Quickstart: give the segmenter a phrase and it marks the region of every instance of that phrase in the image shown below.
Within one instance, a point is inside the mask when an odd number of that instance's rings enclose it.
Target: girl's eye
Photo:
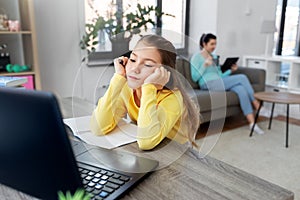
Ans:
[[[146,67],[153,67],[153,65],[147,64],[143,65]]]
[[[135,62],[135,60],[131,58],[129,59],[131,62]]]

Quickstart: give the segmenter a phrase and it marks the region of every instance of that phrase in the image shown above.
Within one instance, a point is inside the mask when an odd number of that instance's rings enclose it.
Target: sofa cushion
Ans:
[[[253,68],[241,67],[239,66],[238,70],[233,73],[234,74],[243,74],[247,76],[255,92],[265,91],[265,81],[266,73],[264,69],[257,69]]]
[[[232,106],[236,106],[239,105],[239,100],[237,96],[234,92],[229,91],[225,92],[216,92],[210,91],[210,92],[206,90],[195,89],[194,92],[194,93],[197,97],[198,102],[200,107],[200,112],[204,112],[209,111],[216,109]]]

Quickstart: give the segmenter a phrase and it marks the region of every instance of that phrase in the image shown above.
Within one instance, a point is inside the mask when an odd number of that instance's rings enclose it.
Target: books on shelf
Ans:
[[[5,76],[0,76],[0,87],[16,87],[21,85],[27,82],[28,81],[26,77],[21,77]]]

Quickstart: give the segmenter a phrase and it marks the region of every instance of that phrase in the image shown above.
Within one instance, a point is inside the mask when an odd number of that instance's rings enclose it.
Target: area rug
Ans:
[[[289,142],[289,147],[285,149],[285,139],[286,123],[282,121],[274,120],[273,121],[271,130],[268,130],[268,121],[260,122],[259,125],[266,133],[263,135],[254,134],[250,139],[249,134],[250,132],[248,126],[244,126],[233,130],[227,131],[222,133],[219,138],[217,134],[208,137],[211,139],[214,137],[217,142],[212,148],[208,155],[259,177],[294,192],[295,198],[300,200],[300,126],[289,124],[289,133],[290,137]],[[202,143],[205,138],[197,141],[198,144]]]

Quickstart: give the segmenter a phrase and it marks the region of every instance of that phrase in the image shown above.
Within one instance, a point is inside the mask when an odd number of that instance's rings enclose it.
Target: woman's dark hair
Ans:
[[[204,46],[204,44],[206,44],[212,39],[216,40],[217,38],[214,34],[210,33],[205,34],[205,33],[200,37],[199,46],[200,44],[200,48],[201,50]]]

